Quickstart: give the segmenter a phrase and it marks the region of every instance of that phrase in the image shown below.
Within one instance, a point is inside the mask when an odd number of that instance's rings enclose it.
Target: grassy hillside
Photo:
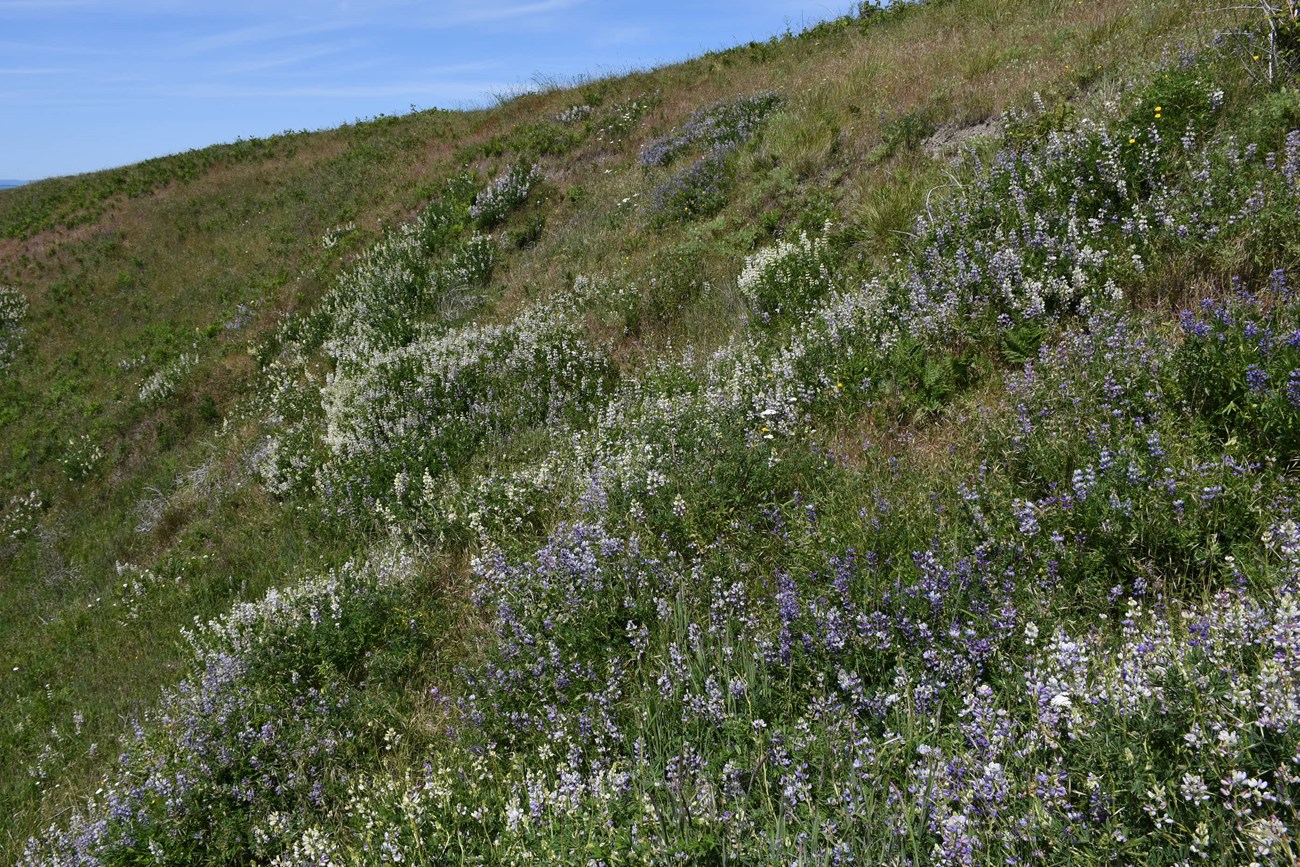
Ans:
[[[671,67],[520,96],[484,112],[423,112],[213,148],[0,194],[0,858],[25,864],[360,863],[1291,863],[1300,772],[1300,533],[1294,520],[1300,435],[1300,121],[1300,38],[1289,15],[1166,1],[951,0],[877,9]]]

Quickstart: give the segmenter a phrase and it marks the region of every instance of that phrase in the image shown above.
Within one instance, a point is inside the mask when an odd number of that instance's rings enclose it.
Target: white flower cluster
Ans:
[[[183,583],[183,574],[179,572],[170,580],[159,575],[149,568],[126,562],[118,561],[116,565],[117,575],[121,583],[117,589],[119,600],[116,605],[124,610],[125,620],[137,620],[154,594],[160,587],[177,586]]]
[[[829,222],[818,237],[811,237],[805,232],[793,241],[781,241],[746,258],[744,267],[737,281],[738,289],[758,312],[769,315],[800,310],[829,291],[832,285],[827,237],[831,228]]]
[[[591,116],[592,112],[592,107],[586,104],[570,106],[555,117],[555,121],[564,124],[572,124],[585,120]]]
[[[330,454],[317,476],[318,486],[329,501],[359,506],[408,486],[393,486],[402,473],[438,477],[459,467],[487,441],[538,425],[562,426],[568,419],[585,416],[603,388],[607,365],[605,352],[586,343],[582,326],[567,299],[529,309],[507,325],[471,325],[447,331],[432,325],[410,344],[361,359],[354,354],[342,359],[320,392],[324,415],[324,443]],[[360,478],[369,482],[358,490]]]
[[[476,197],[470,209],[470,216],[482,226],[490,228],[501,222],[516,208],[526,200],[533,187],[543,179],[541,169],[536,165],[516,164],[499,176]]]
[[[105,457],[104,449],[86,434],[67,440],[63,456],[60,461],[70,481],[78,481],[91,475]]]
[[[327,230],[321,238],[320,245],[323,249],[327,250],[334,249],[344,237],[354,232],[357,228],[355,222],[348,222],[348,223],[333,227]]]
[[[29,536],[35,527],[44,504],[39,491],[31,491],[26,494],[11,496],[3,512],[0,512],[0,546],[21,541]]]
[[[244,465],[260,478],[265,489],[273,496],[284,497],[294,491],[309,488],[316,465],[314,445],[318,438],[316,422],[320,412],[318,382],[299,345],[292,344],[263,370],[264,383],[261,398],[267,424],[275,431],[253,446],[244,457]]]
[[[424,312],[448,316],[463,312],[472,300],[471,291],[486,286],[497,260],[497,246],[493,238],[476,233],[455,248],[440,267],[431,264],[425,236],[432,230],[422,220],[404,225],[365,253],[341,279],[322,305],[330,319],[330,335],[325,349],[341,363],[362,362],[378,353],[401,347],[416,336],[415,317]]]
[[[415,575],[416,563],[410,552],[394,547],[378,548],[360,562],[350,561],[334,571],[305,578],[286,588],[273,588],[257,601],[237,604],[221,618],[197,624],[183,632],[197,659],[215,664],[232,655],[247,662],[277,642],[289,640],[297,633],[316,630],[326,623],[336,626],[368,597],[399,587]]]
[[[26,299],[16,288],[0,286],[0,369],[3,369],[11,363],[19,351],[24,333],[24,322],[28,309]]]
[[[172,396],[184,375],[199,363],[198,354],[182,353],[179,357],[149,376],[139,388],[139,400],[146,403],[164,400]]]
[[[642,97],[628,100],[612,107],[608,112],[601,128],[597,130],[595,138],[597,143],[612,146],[621,143],[631,130],[638,125],[654,104],[654,100]]]
[[[440,287],[439,312],[444,317],[453,318],[467,312],[476,302],[475,290],[487,284],[495,267],[499,253],[497,242],[490,236],[475,232],[451,257],[445,268],[440,271],[436,282]]]
[[[266,386],[262,394],[267,418],[275,431],[246,457],[271,493],[282,497],[311,487],[322,458],[320,373],[312,359],[319,345],[342,377],[367,369],[372,359],[402,349],[426,332],[423,323],[462,315],[478,302],[477,291],[488,284],[499,252],[494,238],[474,232],[464,241],[457,241],[468,220],[467,210],[472,192],[470,179],[458,178],[449,183],[446,197],[366,250],[341,277],[322,303],[320,313],[304,326],[291,322],[281,328],[279,354],[265,366]]]

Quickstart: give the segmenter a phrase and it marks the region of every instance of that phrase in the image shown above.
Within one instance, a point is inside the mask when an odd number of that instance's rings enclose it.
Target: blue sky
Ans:
[[[0,0],[0,114],[6,121],[0,140],[0,178],[32,179],[90,171],[211,144],[295,129],[322,129],[364,117],[410,111],[411,106],[457,108],[488,104],[495,94],[514,92],[534,82],[653,66],[808,25],[847,12],[852,4],[841,0],[473,0],[469,3],[427,0]]]

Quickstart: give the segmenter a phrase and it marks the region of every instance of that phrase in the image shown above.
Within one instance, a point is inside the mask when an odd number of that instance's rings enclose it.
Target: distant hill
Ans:
[[[28,181],[11,179],[0,179],[0,189],[7,189],[21,186],[29,182]]]

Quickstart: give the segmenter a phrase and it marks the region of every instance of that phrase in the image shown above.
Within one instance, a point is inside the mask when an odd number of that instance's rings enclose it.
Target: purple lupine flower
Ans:
[[[1269,378],[1267,373],[1261,366],[1254,364],[1250,364],[1246,371],[1246,379],[1248,387],[1251,392],[1256,394],[1264,392],[1268,387]]]
[[[1300,368],[1292,370],[1289,376],[1286,388],[1286,393],[1288,400],[1294,409],[1300,409]]]
[[[1284,151],[1283,173],[1287,181],[1292,184],[1300,183],[1300,130],[1292,130],[1287,134]]]
[[[1016,520],[1019,531],[1023,534],[1030,537],[1037,535],[1039,531],[1039,525],[1036,514],[1036,508],[1033,502],[1017,498],[1012,502],[1012,513]]]
[[[1290,293],[1285,269],[1279,268],[1271,272],[1269,279],[1270,287],[1271,291],[1281,296],[1289,298]]]

